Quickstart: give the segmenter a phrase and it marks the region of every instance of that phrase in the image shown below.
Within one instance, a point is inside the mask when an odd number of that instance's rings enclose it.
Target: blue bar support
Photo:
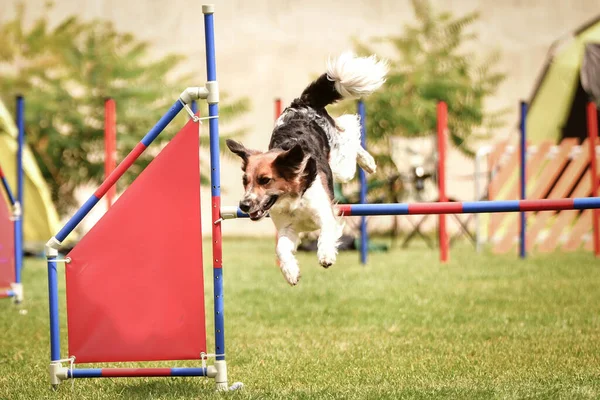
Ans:
[[[520,199],[523,200],[526,198],[526,127],[527,103],[521,100],[520,107]],[[519,254],[521,259],[526,259],[526,216],[525,212],[520,212],[520,229]]]
[[[360,261],[363,266],[367,263],[368,249],[368,237],[366,216],[362,216],[360,224]],[[366,149],[366,111],[364,102],[359,99],[357,106],[361,124],[361,146]],[[367,204],[367,183],[365,171],[361,168],[359,168],[360,194],[360,204]]]
[[[56,255],[47,255],[48,271],[48,282],[49,304],[50,333],[51,363],[60,360],[60,336],[59,313],[58,283]]]
[[[24,239],[23,230],[24,202],[24,184],[23,161],[23,150],[25,143],[25,125],[24,102],[23,96],[17,96],[16,100],[18,133],[18,144],[16,161],[17,171],[17,197],[20,209],[20,214],[15,221],[15,279],[17,284],[21,283],[21,275],[23,259],[23,243]]]

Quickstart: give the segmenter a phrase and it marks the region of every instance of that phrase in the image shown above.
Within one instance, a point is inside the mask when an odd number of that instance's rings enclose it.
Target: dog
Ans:
[[[336,59],[327,61],[326,72],[306,87],[299,98],[294,99],[277,120],[266,152],[248,149],[240,143],[230,139],[226,141],[228,148],[242,159],[243,183],[245,192],[238,206],[255,222],[269,214],[277,230],[276,251],[282,273],[290,285],[296,285],[300,278],[300,270],[295,255],[300,233],[320,230],[317,246],[317,257],[321,266],[328,268],[336,262],[338,241],[342,235],[343,223],[335,216],[333,180],[344,183],[355,177],[357,162],[368,174],[376,171],[375,159],[360,145],[361,125],[359,115],[343,115],[335,119],[328,114],[325,107],[345,98],[354,98],[367,96],[383,85],[388,70],[387,63],[374,57],[358,57],[351,53],[344,53]]]

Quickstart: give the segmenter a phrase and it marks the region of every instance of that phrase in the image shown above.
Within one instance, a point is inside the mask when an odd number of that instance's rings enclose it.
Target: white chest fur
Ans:
[[[279,199],[271,209],[270,212],[273,221],[278,228],[286,226],[290,226],[297,232],[310,232],[321,228],[322,222],[321,216],[329,210],[331,210],[332,205],[327,192],[322,183],[320,176],[319,176],[301,197],[295,197],[285,196]]]

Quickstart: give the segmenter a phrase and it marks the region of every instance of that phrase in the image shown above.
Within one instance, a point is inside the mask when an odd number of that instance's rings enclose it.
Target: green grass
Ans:
[[[244,390],[224,395],[214,393],[214,381],[202,378],[106,379],[64,381],[57,392],[50,391],[47,375],[49,351],[46,272],[42,260],[28,260],[24,273],[27,300],[23,307],[29,312],[23,316],[9,301],[0,302],[0,399],[190,399],[226,397],[268,399],[380,399],[391,398],[520,399],[525,398],[600,399],[600,263],[588,253],[536,255],[524,262],[511,255],[476,254],[471,248],[453,249],[449,265],[439,265],[436,253],[421,249],[399,250],[371,255],[369,267],[359,266],[357,253],[341,253],[337,264],[327,271],[317,265],[315,254],[299,254],[303,277],[298,287],[289,287],[275,267],[272,240],[257,240],[230,240],[225,242],[226,335],[230,383],[243,381]],[[211,294],[211,269],[206,268],[207,296]],[[188,362],[175,362],[168,365],[194,365]],[[207,315],[212,319],[212,307],[207,305]],[[66,340],[66,327],[61,336]]]

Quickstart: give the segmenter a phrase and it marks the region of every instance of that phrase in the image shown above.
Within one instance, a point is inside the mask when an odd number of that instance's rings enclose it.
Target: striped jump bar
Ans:
[[[77,369],[69,370],[67,374],[67,378],[104,378],[133,377],[169,377],[167,376],[178,377],[207,376],[207,368],[100,368],[96,369]]]
[[[7,180],[1,167],[0,168],[0,180],[9,199],[10,205],[14,205],[16,200],[11,190]]]
[[[15,296],[15,292],[12,290],[6,290],[4,291],[0,291],[0,298],[8,298],[13,297]]]
[[[337,206],[338,215],[345,216],[373,216],[398,215],[458,214],[494,213],[507,212],[569,210],[600,209],[600,197],[588,197],[586,198],[552,199],[532,200],[488,201],[462,202],[396,203],[370,204],[346,204]],[[245,218],[249,216],[236,207],[221,207],[221,218],[226,219]]]

